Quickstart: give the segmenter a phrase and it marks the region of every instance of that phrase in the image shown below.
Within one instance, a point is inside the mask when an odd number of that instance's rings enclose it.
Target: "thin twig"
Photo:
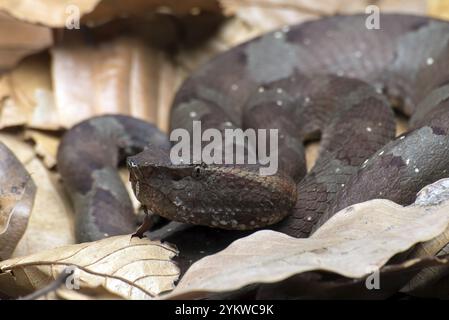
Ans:
[[[69,276],[73,275],[75,270],[72,270],[68,271],[68,269],[64,269],[63,271],[56,279],[46,286],[30,294],[23,297],[19,298],[19,300],[36,300],[46,295],[51,292],[55,291],[63,284],[64,284]]]

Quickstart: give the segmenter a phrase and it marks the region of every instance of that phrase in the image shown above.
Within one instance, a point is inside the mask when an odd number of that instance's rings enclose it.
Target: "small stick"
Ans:
[[[69,273],[66,268],[63,271],[56,279],[46,286],[40,289],[39,289],[32,293],[23,297],[21,297],[17,300],[37,300],[37,299],[42,297],[49,293],[57,290],[61,285],[65,283],[65,282],[69,276],[73,275],[74,271],[75,270],[71,270]]]

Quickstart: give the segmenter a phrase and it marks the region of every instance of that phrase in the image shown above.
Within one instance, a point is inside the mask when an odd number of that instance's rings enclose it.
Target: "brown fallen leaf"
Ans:
[[[52,45],[52,36],[51,31],[48,27],[39,26],[16,20],[4,12],[0,12],[0,71],[8,69],[14,66],[24,57],[42,50]],[[1,8],[4,1],[0,1],[0,8]]]
[[[200,260],[189,269],[177,287],[169,297],[182,298],[203,297],[212,292],[221,292],[232,291],[256,283],[275,283],[305,272],[319,270],[334,273],[350,278],[361,278],[384,266],[392,257],[409,249],[418,243],[431,240],[443,233],[449,224],[449,201],[430,207],[409,206],[403,207],[387,200],[373,200],[343,209],[330,219],[308,239],[298,239],[273,231],[263,230],[236,241],[223,251]]]
[[[5,11],[18,19],[57,28],[65,27],[67,22],[77,15],[82,18],[82,22],[91,25],[104,23],[117,17],[134,15],[140,16],[148,14],[152,12],[160,12],[174,14],[198,14],[202,11],[215,12],[220,12],[221,9],[216,0],[130,0],[125,2],[117,0],[35,0],[31,3],[26,0],[0,0],[0,9]]]
[[[32,209],[36,191],[36,187],[30,175],[10,149],[4,144],[0,142],[0,260],[9,258],[20,239],[24,233],[27,226],[30,214]]]
[[[107,113],[119,113],[131,115],[158,124],[162,129],[167,129],[168,121],[168,107],[180,81],[175,72],[172,65],[162,51],[149,48],[140,39],[126,38],[119,38],[110,41],[104,42],[93,47],[82,44],[70,44],[57,46],[52,51],[52,65],[54,89],[60,124],[65,127],[69,127],[78,122],[92,116]],[[161,103],[166,107],[158,113],[158,107]],[[74,85],[74,75],[76,75],[76,85]]]
[[[178,278],[179,268],[170,260],[177,254],[176,250],[167,244],[151,241],[145,238],[141,239],[127,235],[108,238],[94,242],[61,247],[40,252],[29,256],[7,260],[0,263],[0,293],[6,296],[13,297],[23,296],[47,285],[56,279],[60,273],[69,268],[76,271],[70,283],[76,287],[77,283],[81,286],[95,287],[101,285],[114,294],[129,299],[150,299],[162,292],[173,289],[174,283]]]

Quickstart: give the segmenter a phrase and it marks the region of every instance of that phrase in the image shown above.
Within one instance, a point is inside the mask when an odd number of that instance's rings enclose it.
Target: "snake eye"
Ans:
[[[195,179],[197,179],[201,177],[204,171],[204,169],[208,166],[204,163],[200,163],[202,164],[197,165],[193,168],[192,175]]]
[[[198,165],[199,166],[195,166],[192,173],[192,176],[196,179],[200,178],[203,168],[202,166]]]

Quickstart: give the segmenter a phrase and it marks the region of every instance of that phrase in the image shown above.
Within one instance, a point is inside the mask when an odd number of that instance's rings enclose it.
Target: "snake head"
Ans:
[[[278,222],[290,212],[296,200],[296,185],[291,178],[279,174],[271,176],[263,176],[259,174],[259,165],[220,165],[199,163],[195,164],[173,164],[169,158],[169,151],[154,148],[150,148],[127,159],[127,163],[134,192],[138,200],[154,213],[169,219],[186,223],[202,225],[227,229],[237,229],[242,230],[258,228]]]

